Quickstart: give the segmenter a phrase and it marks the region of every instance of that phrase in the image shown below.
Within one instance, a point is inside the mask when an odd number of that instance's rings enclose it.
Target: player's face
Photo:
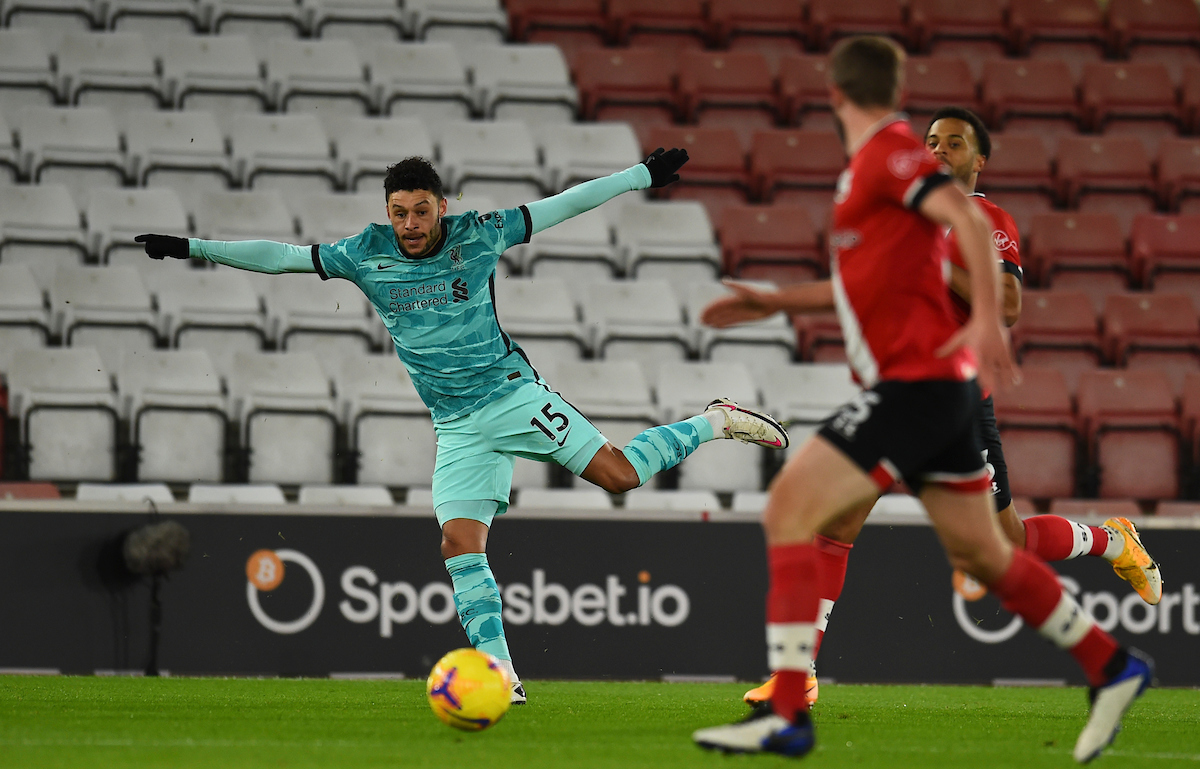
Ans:
[[[409,256],[423,256],[437,245],[441,237],[440,218],[446,214],[447,202],[444,198],[439,199],[430,191],[426,190],[394,191],[389,197],[387,203],[388,215],[401,248]]]
[[[975,177],[982,168],[985,160],[977,151],[977,138],[973,127],[965,121],[952,118],[943,118],[932,124],[926,137],[926,146],[957,180],[973,189]]]

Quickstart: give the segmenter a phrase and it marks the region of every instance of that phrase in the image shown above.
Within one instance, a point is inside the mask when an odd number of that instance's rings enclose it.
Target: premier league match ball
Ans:
[[[444,723],[461,730],[476,731],[486,729],[500,720],[510,708],[510,676],[493,656],[470,648],[463,648],[448,653],[433,667],[427,682],[427,697],[432,710]]]

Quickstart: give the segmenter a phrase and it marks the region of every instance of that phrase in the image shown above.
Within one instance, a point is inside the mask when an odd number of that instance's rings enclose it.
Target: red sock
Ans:
[[[1108,532],[1103,528],[1077,523],[1056,515],[1038,515],[1023,520],[1026,538],[1025,550],[1036,555],[1043,560],[1051,562],[1071,559],[1083,555],[1102,556],[1108,545]]]
[[[824,536],[818,535],[815,540],[815,544],[820,553],[821,594],[817,622],[817,629],[813,652],[813,660],[816,661],[833,605],[840,597],[844,584],[850,551],[854,545],[837,541]]]
[[[767,619],[771,668],[778,675],[772,701],[775,712],[791,721],[796,712],[808,709],[805,697],[806,681],[812,658],[811,632],[816,622],[820,592],[820,553],[814,544],[768,546],[770,584],[767,599]]]
[[[1043,562],[1025,551],[1014,550],[1012,563],[1000,579],[988,587],[997,596],[1008,611],[1018,615],[1029,625],[1062,648],[1067,649],[1082,667],[1090,684],[1095,686],[1105,682],[1104,667],[1120,646],[1113,637],[1099,628],[1095,623],[1062,588],[1053,571]]]

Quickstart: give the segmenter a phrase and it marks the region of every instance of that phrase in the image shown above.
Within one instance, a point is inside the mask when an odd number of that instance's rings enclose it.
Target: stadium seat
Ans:
[[[165,97],[153,58],[141,34],[133,32],[106,32],[102,33],[76,33],[64,35],[57,51],[57,66],[62,90],[68,104],[107,107],[117,112],[129,109],[157,109],[165,103]]]
[[[1140,140],[1130,136],[1107,136],[1103,137],[1066,137],[1059,142],[1057,172],[1061,198],[1067,207],[1085,213],[1110,213],[1116,217],[1123,235],[1129,235],[1135,214],[1153,211],[1156,203],[1155,185],[1150,158]]]
[[[590,40],[596,45],[603,45],[607,35],[608,22],[605,16],[603,0],[508,0],[506,6],[513,40],[534,41],[540,33],[576,35],[582,40]]]
[[[306,192],[335,189],[339,181],[328,138],[318,119],[311,115],[274,115],[240,114],[233,118],[230,135],[233,161],[239,177],[244,185],[251,188],[273,188],[288,192],[294,191],[298,183],[303,185]]]
[[[622,264],[612,240],[609,224],[603,211],[591,210],[535,234],[528,245],[524,247],[521,259],[524,273],[537,278],[561,278],[569,283],[612,279],[622,272]]]
[[[395,504],[392,495],[385,486],[376,484],[364,485],[321,485],[305,484],[299,488],[298,503],[302,505],[318,505],[336,508],[390,507]],[[345,509],[346,514],[354,514],[357,510]]]
[[[1100,5],[1093,0],[1056,0],[1050,3],[1043,0],[1010,0],[1009,27],[1013,38],[1014,50],[1027,54],[1033,45],[1042,41],[1058,42],[1062,41],[1093,44],[1102,53],[1106,48],[1108,37],[1104,24],[1104,13]]]
[[[1161,500],[1155,505],[1155,518],[1200,518],[1200,503],[1194,502],[1173,501],[1167,500]]]
[[[527,351],[535,365],[560,358],[578,360],[590,347],[589,334],[580,324],[575,303],[566,283],[561,278],[511,279],[496,281],[494,301],[501,327]]]
[[[805,121],[813,113],[828,115],[830,110],[828,88],[828,60],[825,55],[786,55],[779,60],[778,85],[784,113],[784,122],[790,125],[795,125]]]
[[[749,4],[736,0],[712,0],[709,4],[709,17],[712,26],[711,33],[719,47],[735,50],[753,50],[767,56],[769,65],[774,69],[781,54],[787,52],[802,53],[806,43],[805,0],[762,0]]]
[[[348,189],[379,193],[387,168],[401,158],[413,156],[434,158],[434,146],[424,123],[416,117],[371,118],[365,117],[335,117],[322,120],[330,138],[336,149],[338,178],[343,179]]]
[[[1178,211],[1182,200],[1191,197],[1200,197],[1200,139],[1168,139],[1161,142],[1156,166],[1158,171],[1159,193],[1163,203],[1170,211]]]
[[[1020,362],[1027,366],[1036,365],[1056,368],[1065,376],[1071,392],[1075,391],[1079,378],[1083,371],[1095,369],[1104,362],[1101,339],[1098,327],[1098,314],[1089,295],[1077,292],[1025,290],[1021,317],[1012,329],[1012,346]]]
[[[711,52],[687,51],[679,55],[679,87],[682,115],[686,121],[710,127],[727,127],[736,129],[744,147],[748,147],[750,136],[754,130],[768,129],[774,126],[780,114],[779,101],[774,85],[774,80],[766,58],[758,52]]]
[[[688,170],[680,180],[658,191],[660,198],[696,200],[704,204],[710,221],[721,222],[721,213],[727,206],[747,203],[750,186],[750,178],[746,168],[746,157],[737,133],[730,128],[708,128],[688,126],[651,128],[643,149],[648,153],[659,147],[681,147],[689,153]]]
[[[617,447],[623,447],[638,434],[660,422],[658,407],[654,404],[650,387],[639,364],[633,360],[566,361],[559,360],[548,377],[550,386],[578,409]]]
[[[802,360],[820,363],[847,363],[844,338],[839,318],[834,312],[793,314],[792,324],[797,336],[797,349]]]
[[[188,218],[182,202],[170,188],[161,190],[143,189],[107,189],[94,192],[86,212],[89,249],[104,264],[116,264],[130,262],[142,263],[146,260],[144,245],[134,242],[134,237],[142,233],[160,231],[184,234],[188,233]]]
[[[0,113],[7,113],[11,118],[22,106],[53,106],[57,100],[58,88],[50,53],[40,35],[35,30],[15,29],[0,29]]]
[[[0,500],[8,501],[13,500],[60,499],[61,495],[58,488],[55,484],[46,482],[19,481],[15,482],[0,482]]]
[[[705,514],[722,512],[721,505],[715,493],[705,490],[668,490],[647,488],[643,487],[626,492],[624,499],[624,509],[645,512],[655,511],[690,512],[697,512]]]
[[[124,185],[126,163],[116,125],[110,112],[101,107],[24,107],[18,111],[14,122],[20,141],[24,176],[39,184],[62,182],[66,184],[77,205],[86,206],[90,190],[95,187],[115,187]]]
[[[908,48],[909,31],[904,22],[904,6],[900,2],[872,0],[809,0],[809,39],[817,50],[827,50],[837,39],[851,35],[864,34],[889,35]]]
[[[656,390],[665,421],[678,421],[702,412],[714,398],[727,397],[753,408],[759,405],[758,387],[746,367],[738,363],[699,363],[670,361],[662,364],[656,378]],[[756,491],[763,488],[763,460],[766,449],[733,441],[719,440],[702,446],[679,465],[679,488],[686,490],[741,491]]]
[[[171,188],[189,211],[193,210],[199,194],[205,190],[223,190],[232,185],[234,177],[230,159],[225,150],[225,141],[212,113],[201,111],[147,111],[135,110],[122,114],[123,134],[129,160],[130,176],[139,186]]]
[[[1175,89],[1165,65],[1156,63],[1120,62],[1090,63],[1084,69],[1081,85],[1081,100],[1085,124],[1096,130],[1102,129],[1112,120],[1158,120],[1168,122],[1172,128],[1179,126],[1181,119]]]
[[[968,3],[962,3],[955,0],[913,0],[909,6],[909,23],[914,50],[929,51],[935,43],[944,40],[991,41],[1003,46],[1008,44],[1009,35],[1003,22],[1007,3],[1002,0],[978,0]]]
[[[80,264],[88,253],[87,241],[78,210],[65,184],[43,184],[34,186],[0,186],[0,264],[24,263],[28,265],[41,288],[48,288],[58,265]]]
[[[321,243],[334,243],[339,240],[356,235],[371,223],[390,224],[381,190],[377,191],[350,193],[314,193],[301,198],[295,210],[300,227],[300,242],[316,244]]]
[[[611,39],[620,46],[641,46],[662,48],[697,49],[705,47],[708,41],[708,24],[705,15],[705,2],[701,0],[658,0],[653,3],[646,3],[639,0],[608,0],[607,9]]]
[[[766,492],[750,491],[735,491],[732,496],[730,513],[760,516],[764,510],[768,496]]]
[[[97,15],[98,8],[89,0],[9,0],[3,4],[0,26],[9,27],[32,27],[53,33],[57,32],[84,31],[94,28],[99,19]]]
[[[546,187],[545,174],[540,164],[533,138],[525,124],[519,121],[493,121],[489,122],[449,121],[439,126],[438,141],[441,162],[439,166],[446,188],[459,192],[490,195],[503,208],[514,207],[542,197]]]
[[[409,486],[428,483],[433,472],[436,438],[427,408],[414,388],[407,370],[395,354],[390,352],[383,355],[343,355],[334,373],[342,415],[357,468],[357,482],[382,484],[389,486]]]
[[[617,229],[617,244],[622,250],[627,274],[640,277],[668,277],[677,283],[716,278],[719,274],[719,251],[714,239],[712,225],[703,205],[697,201],[677,200],[676,201],[632,202],[625,205]]]
[[[462,49],[459,54],[471,73],[480,112],[489,119],[521,119],[532,125],[551,122],[569,123],[574,120],[578,107],[578,96],[562,53],[556,46],[547,44],[512,44],[508,45],[485,45]]]
[[[77,487],[75,497],[76,501],[141,503],[148,502],[156,504],[173,503],[175,499],[166,483],[136,483],[118,484],[80,483]]]
[[[117,378],[125,418],[129,420],[131,441],[137,456],[136,477],[142,481],[193,482],[220,482],[224,480],[228,448],[226,443],[228,411],[220,377],[209,356],[202,350],[130,350],[123,356]]]
[[[1068,382],[1060,370],[1035,366],[1023,366],[1021,383],[995,391],[993,395],[995,414],[1001,437],[1011,486],[1014,494],[1042,499],[1075,496],[1078,477],[1078,434]]]
[[[1056,188],[1051,173],[1051,161],[1044,142],[1036,134],[1010,133],[997,133],[992,135],[992,153],[978,179],[978,189],[989,194],[998,191],[1037,192],[1051,192]]]
[[[590,284],[584,287],[583,314],[586,330],[591,332],[596,357],[608,360],[636,360],[648,377],[653,382],[661,365],[668,361],[682,361],[687,359],[692,349],[693,339],[684,321],[682,304],[670,283],[664,280],[643,279]]]
[[[1200,453],[1197,449],[1200,445],[1200,372],[1191,371],[1185,374],[1180,392],[1181,422],[1183,435],[1191,457],[1194,471]]]
[[[1132,46],[1129,52],[1129,60],[1136,62],[1149,62],[1163,64],[1167,69],[1172,83],[1178,87],[1183,81],[1185,70],[1189,67],[1200,66],[1200,49],[1188,43],[1169,44],[1165,43],[1147,43]]]
[[[194,504],[217,505],[282,505],[286,503],[282,489],[274,483],[220,484],[195,483],[190,485],[187,502]]]
[[[307,273],[275,275],[267,301],[269,321],[276,330],[275,335],[279,349],[291,352],[302,351],[314,352],[320,360],[331,360],[341,353],[356,351],[367,354],[377,346],[377,316],[360,288],[347,280],[322,281],[315,275]]]
[[[1154,367],[1166,373],[1171,380],[1174,393],[1182,389],[1184,373],[1200,369],[1200,322],[1191,298],[1185,294],[1153,293],[1132,295],[1110,295],[1107,299],[1102,318],[1107,356],[1116,366],[1134,368]]]
[[[523,488],[518,491],[514,508],[522,509],[556,511],[609,510],[613,507],[612,498],[604,490],[594,487],[584,488]]]
[[[109,0],[104,5],[103,27],[109,30],[140,33],[147,36],[160,36],[172,34],[196,34],[202,31],[206,24],[206,7],[192,0]]]
[[[780,205],[733,206],[725,209],[721,226],[721,243],[723,251],[723,274],[746,279],[770,280],[781,284],[796,283],[817,278],[826,272],[825,256],[821,248],[815,228],[806,209],[800,206]]]
[[[1108,293],[1126,290],[1131,273],[1130,264],[1125,251],[1125,242],[1118,219],[1113,214],[1069,213],[1035,215],[1028,240],[1027,258],[1023,260],[1027,275],[1037,275],[1041,286],[1062,288],[1075,287],[1089,294],[1098,311],[1102,306],[1103,297]]]
[[[50,314],[46,307],[42,289],[38,285],[28,265],[0,263],[0,374],[10,371],[12,357],[18,349],[37,349],[45,346],[51,334]]]
[[[268,329],[258,297],[244,271],[229,269],[220,270],[188,270],[160,276],[161,281],[151,287],[157,299],[164,335],[172,348],[207,350],[218,372],[227,374],[231,371],[234,353],[260,351],[268,337]]]
[[[271,39],[267,44],[265,60],[267,81],[272,101],[280,111],[319,114],[368,114],[375,109],[374,90],[367,83],[364,65],[353,42],[346,40],[309,40]]]
[[[1027,242],[1034,218],[1039,215],[1051,213],[1055,210],[1051,192],[991,190],[980,184],[978,189],[993,203],[997,205],[1012,217],[1022,240]],[[981,181],[987,176],[986,172],[979,177]],[[1025,280],[1032,281],[1031,275]]]
[[[32,480],[90,481],[114,481],[117,476],[117,434],[119,417],[117,397],[99,354],[92,348],[30,349],[16,351],[7,375],[10,400],[9,414],[20,421],[26,476]]]
[[[622,122],[601,122],[572,124],[544,124],[533,128],[538,143],[541,147],[550,191],[560,191],[576,183],[616,172],[636,165],[643,157],[638,139],[629,124]]]
[[[780,130],[755,133],[750,156],[750,170],[757,198],[770,202],[781,189],[792,188],[817,190],[830,199],[838,177],[846,165],[845,153],[840,140],[830,131]],[[815,223],[824,224],[823,220],[813,219]]]
[[[1098,521],[1113,517],[1137,518],[1141,516],[1141,510],[1135,501],[1127,499],[1053,499],[1048,510],[1050,514],[1066,517],[1072,520],[1087,519]]]
[[[257,191],[214,191],[201,193],[193,213],[196,237],[215,240],[267,239],[290,243],[295,237],[294,223],[278,190],[261,190]]]
[[[1200,13],[1192,0],[1110,0],[1107,5],[1109,27],[1113,36],[1115,51],[1127,56],[1133,47],[1142,44],[1176,44],[1193,45],[1200,36]]]
[[[65,346],[96,348],[107,370],[113,373],[118,369],[122,354],[135,350],[152,350],[158,344],[158,319],[149,294],[135,269],[131,267],[106,267],[59,266],[49,290],[50,309],[54,325]]]
[[[1090,472],[1097,480],[1083,489],[1105,499],[1123,498],[1146,499],[1176,498],[1180,489],[1180,422],[1170,382],[1164,373],[1153,370],[1087,371],[1080,380],[1078,396],[1079,417],[1087,442]]]
[[[176,109],[211,110],[220,113],[243,111],[263,112],[271,103],[250,38],[240,35],[223,34],[219,36],[197,36],[191,35],[171,36],[162,40],[160,57],[164,84],[168,89]]]
[[[1200,64],[1192,62],[1184,67],[1181,83],[1181,104],[1186,128],[1194,133],[1200,125]]]
[[[408,15],[408,28],[417,39],[449,42],[461,47],[501,43],[508,37],[508,18],[499,0],[406,0],[404,7]]]
[[[1195,245],[1200,242],[1200,215],[1188,215],[1166,216],[1142,214],[1135,218],[1131,238],[1131,258],[1141,282],[1148,287],[1155,288],[1158,280],[1167,274],[1190,273],[1200,273],[1200,254]]]
[[[975,80],[966,61],[958,57],[935,56],[931,57],[911,57],[906,60],[905,88],[907,93],[904,109],[910,114],[920,133],[928,122],[929,117],[940,108],[951,104],[967,108],[976,112],[980,111]]]
[[[371,75],[371,82],[378,92],[376,101],[382,113],[396,115],[413,115],[432,120],[463,119],[470,117],[474,107],[474,99],[465,68],[451,44],[433,42],[380,43],[370,48],[367,58]]]
[[[307,9],[291,0],[210,0],[209,22],[212,33],[221,35],[240,34],[254,37],[264,40],[275,37],[302,37],[307,31]]]
[[[313,36],[325,39],[343,39],[351,41],[361,50],[374,43],[399,41],[407,32],[405,15],[401,7],[390,0],[317,0],[312,3],[311,29]]]
[[[312,353],[248,353],[238,351],[234,356],[234,364],[227,378],[229,394],[238,417],[243,446],[247,452],[247,477],[250,482],[301,483],[330,483],[334,481],[337,421],[329,380]]]
[[[744,363],[755,373],[772,366],[785,365],[793,360],[796,344],[795,334],[783,313],[777,313],[762,321],[726,329],[716,329],[701,325],[699,321],[700,312],[712,301],[730,293],[728,288],[717,282],[690,283],[685,296],[685,309],[690,323],[696,332],[696,348],[702,360],[739,362]],[[775,289],[773,284],[758,284],[767,289]]]
[[[860,392],[859,386],[853,382],[849,367],[844,363],[799,363],[765,369],[758,378],[762,387],[764,408],[787,425],[791,446],[789,453],[794,451],[816,432],[821,422]]]
[[[580,97],[580,116],[586,120],[625,119],[634,118],[635,130],[641,125],[672,123],[678,111],[678,101],[675,89],[677,62],[670,53],[654,48],[634,48],[623,49],[587,49],[580,51],[575,63],[575,81]]]
[[[1080,121],[1080,111],[1076,97],[1075,80],[1065,62],[1054,60],[1021,59],[1017,60],[990,60],[985,64],[981,88],[981,100],[985,118],[990,125],[1001,130],[1014,117],[1065,120],[1077,129]]]

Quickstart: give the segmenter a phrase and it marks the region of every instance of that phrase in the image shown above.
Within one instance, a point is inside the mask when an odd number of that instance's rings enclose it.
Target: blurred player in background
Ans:
[[[1015,510],[991,394],[984,398],[978,420],[984,460],[991,476],[991,489],[1001,528],[1012,543],[1047,561],[1061,561],[1085,555],[1101,557],[1111,563],[1116,574],[1128,582],[1149,605],[1157,604],[1161,598],[1161,580],[1158,566],[1143,547],[1134,524],[1126,518],[1110,518],[1098,527],[1075,522],[1056,515],[1039,515],[1022,520]],[[947,106],[934,114],[926,132],[925,144],[956,182],[971,196],[990,220],[992,241],[1000,259],[1001,313],[1007,327],[1017,323],[1021,308],[1022,274],[1019,252],[1019,235],[1011,216],[976,191],[977,180],[991,154],[991,138],[981,119],[968,109]],[[815,540],[821,552],[822,593],[813,657],[817,656],[829,617],[842,589],[850,551],[874,504],[873,499],[823,527]],[[970,316],[970,279],[953,229],[947,235],[950,270],[949,284],[952,314],[959,325],[966,325]],[[979,600],[987,590],[957,569],[952,584],[968,600]],[[748,703],[764,702],[771,698],[775,677],[744,695]],[[707,323],[721,325],[723,308],[738,299],[716,301],[702,318]],[[809,702],[817,700],[818,688],[815,670],[807,684]],[[826,308],[788,306],[789,312],[822,310]],[[747,292],[746,287],[735,286],[734,291]]]
[[[1115,737],[1123,713],[1152,681],[1152,663],[1140,653],[1123,648],[1066,593],[1044,561],[1009,544],[997,522],[977,424],[983,389],[1015,376],[1000,319],[993,227],[896,111],[903,92],[904,53],[886,38],[858,37],[841,41],[830,55],[830,101],[842,129],[850,162],[838,181],[830,240],[832,279],[768,292],[740,292],[706,315],[716,326],[752,320],[797,307],[837,309],[854,375],[865,390],[831,416],[773,480],[764,514],[770,582],[766,611],[769,667],[778,674],[769,707],[756,708],[743,722],[696,731],[692,738],[703,747],[732,752],[770,751],[799,757],[813,750],[815,740],[806,694],[824,592],[823,550],[816,536],[838,517],[867,505],[901,479],[920,497],[952,564],[987,586],[1006,608],[1076,658],[1092,688],[1091,713],[1073,751],[1078,761],[1092,760]],[[970,315],[964,326],[953,318],[943,270],[946,226],[953,229],[969,283]]]
[[[789,445],[786,433],[775,420],[725,399],[714,400],[703,413],[678,423],[647,429],[619,450],[539,376],[521,348],[501,329],[493,302],[494,269],[503,251],[558,223],[589,210],[625,192],[669,185],[688,158],[685,149],[660,150],[629,169],[581,184],[555,196],[512,209],[448,216],[441,180],[431,163],[422,157],[407,158],[389,169],[384,184],[388,224],[370,224],[359,234],[331,244],[301,246],[265,241],[219,242],[151,234],[138,236],[151,258],[196,258],[264,273],[306,272],[353,281],[367,296],[390,332],[396,351],[432,415],[437,439],[432,501],[442,533],[441,551],[453,584],[456,607],[471,645],[500,659],[513,681],[512,702],[524,704],[527,695],[513,667],[503,627],[501,596],[486,557],[487,536],[494,517],[507,511],[515,457],[554,462],[611,493],[627,492],[683,460],[702,443],[721,437],[781,449]]]

